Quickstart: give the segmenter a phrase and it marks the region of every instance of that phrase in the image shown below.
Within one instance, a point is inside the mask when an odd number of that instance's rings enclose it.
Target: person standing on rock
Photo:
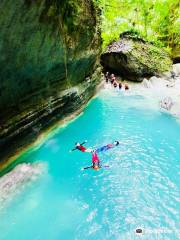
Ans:
[[[113,84],[113,85],[115,89],[118,85],[118,84],[115,80]]]
[[[171,78],[174,79],[175,79],[176,76],[174,71],[169,72],[171,73]]]
[[[122,88],[122,83],[119,83],[119,90],[123,89]]]
[[[109,81],[109,72],[106,72],[105,77],[106,83],[110,82]]]

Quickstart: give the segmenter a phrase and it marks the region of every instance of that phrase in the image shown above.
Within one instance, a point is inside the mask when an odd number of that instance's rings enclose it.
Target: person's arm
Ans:
[[[92,166],[87,166],[89,167],[84,167],[83,170],[89,169],[94,167]]]
[[[88,142],[87,141],[87,140],[84,141],[84,142],[79,145],[83,145]]]
[[[75,147],[75,148],[70,151],[73,151],[77,150],[77,147]]]

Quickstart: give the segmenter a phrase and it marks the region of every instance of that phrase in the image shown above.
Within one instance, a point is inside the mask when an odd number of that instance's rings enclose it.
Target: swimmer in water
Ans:
[[[108,144],[99,148],[98,148],[95,150],[96,152],[97,153],[109,150],[109,149],[119,145],[120,144],[119,141],[114,141],[114,143],[110,144]]]
[[[92,165],[87,167],[82,168],[82,170],[91,169],[95,170],[99,170],[102,166],[100,165],[100,161],[98,156],[95,150],[93,150],[92,153]],[[110,167],[106,165],[104,166],[102,167]]]
[[[80,142],[75,143],[75,148],[70,151],[73,151],[78,150],[82,152],[92,152],[92,149],[86,148],[83,146],[87,141],[82,142],[84,143],[78,143]]]
[[[92,167],[95,171],[96,170],[100,169],[100,161],[96,152],[97,151],[93,151],[92,154]]]

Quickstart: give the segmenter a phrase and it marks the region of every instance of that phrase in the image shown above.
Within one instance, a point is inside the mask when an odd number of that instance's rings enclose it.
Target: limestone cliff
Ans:
[[[30,133],[35,136],[46,126],[55,121],[76,110],[90,99],[94,93],[95,87],[100,79],[100,72],[97,68],[101,42],[99,35],[97,12],[91,0],[0,0],[0,67],[0,148],[9,152],[10,146],[17,146],[17,139],[22,139]]]
[[[172,50],[172,58],[174,63],[180,63],[180,44],[178,44],[174,46]]]

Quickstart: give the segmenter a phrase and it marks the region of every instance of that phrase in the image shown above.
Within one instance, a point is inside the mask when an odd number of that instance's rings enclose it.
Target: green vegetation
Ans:
[[[154,42],[158,46],[165,47],[170,50],[180,42],[180,4],[179,0],[94,0],[101,10],[102,18],[102,30],[103,48],[113,40],[119,38],[119,34],[125,31],[130,31],[138,33],[138,35],[149,41]]]

